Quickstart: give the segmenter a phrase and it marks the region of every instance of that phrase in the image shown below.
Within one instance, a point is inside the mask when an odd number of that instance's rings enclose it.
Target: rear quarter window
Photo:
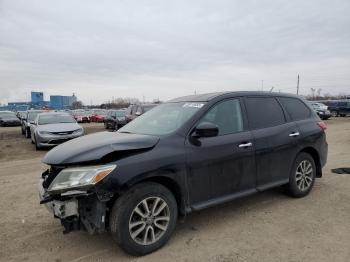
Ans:
[[[300,100],[296,98],[283,97],[279,97],[278,99],[289,115],[293,121],[303,120],[308,118],[311,116],[311,112],[309,108]]]
[[[285,123],[285,117],[282,109],[280,105],[276,99],[272,97],[246,97],[245,101],[250,129],[258,129],[270,127],[280,125]]]

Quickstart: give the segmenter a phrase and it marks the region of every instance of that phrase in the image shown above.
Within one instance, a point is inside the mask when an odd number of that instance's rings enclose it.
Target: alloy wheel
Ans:
[[[137,204],[137,205],[132,212],[129,222],[129,232],[132,239],[137,243],[141,245],[149,245],[153,244],[159,240],[164,234],[166,232],[169,225],[170,217],[170,210],[168,204],[160,197],[148,197]]]
[[[313,178],[313,168],[311,162],[308,160],[304,160],[302,161],[301,161],[296,170],[296,183],[298,187],[301,191],[305,191],[309,189],[312,184]]]

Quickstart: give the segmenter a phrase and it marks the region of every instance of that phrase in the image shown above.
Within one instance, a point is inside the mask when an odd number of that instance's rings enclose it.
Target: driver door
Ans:
[[[240,195],[255,192],[256,180],[256,173],[254,149],[253,140],[251,132],[246,130],[246,123],[241,105],[242,103],[239,98],[235,98],[222,101],[214,105],[197,124],[204,122],[210,122],[218,126],[219,132],[217,136],[211,137],[195,138],[197,141],[190,137],[186,140],[186,148],[188,173],[189,197],[192,209],[199,209],[235,198]]]

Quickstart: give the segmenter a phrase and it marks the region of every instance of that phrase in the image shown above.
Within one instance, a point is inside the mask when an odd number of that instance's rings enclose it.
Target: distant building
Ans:
[[[13,111],[24,111],[29,109],[30,107],[30,103],[26,102],[8,102],[8,107],[7,105],[8,110]]]
[[[54,95],[50,96],[50,107],[53,109],[59,110],[60,109],[69,109],[72,107],[73,103],[77,101],[77,98],[74,93],[72,96],[68,96]]]
[[[73,92],[73,96],[64,96],[58,95],[50,96],[50,101],[44,101],[44,96],[43,92],[38,92],[32,91],[31,94],[31,101],[29,102],[9,102],[7,106],[0,106],[1,110],[22,111],[24,111],[30,109],[37,109],[50,108],[58,110],[63,109],[71,109],[73,104],[73,103],[77,101],[77,98]]]
[[[40,104],[44,102],[44,96],[43,92],[38,92],[32,91],[31,94],[31,103],[34,104]]]

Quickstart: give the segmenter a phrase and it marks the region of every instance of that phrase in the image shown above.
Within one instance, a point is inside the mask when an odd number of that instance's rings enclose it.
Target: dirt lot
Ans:
[[[175,234],[166,246],[157,252],[141,258],[130,257],[121,251],[114,243],[108,234],[91,236],[83,232],[77,232],[66,235],[61,234],[62,229],[58,220],[54,220],[44,207],[38,204],[37,183],[41,168],[40,161],[45,151],[36,152],[32,144],[21,136],[19,128],[0,128],[0,261],[156,261],[310,261],[350,261],[350,175],[331,174],[330,169],[337,167],[350,167],[350,118],[336,118],[326,122],[328,126],[329,159],[324,171],[324,177],[317,180],[314,189],[308,197],[301,199],[293,199],[286,196],[278,189],[242,199],[188,216],[184,222],[179,223]],[[102,130],[102,125],[90,124],[86,131],[91,132]]]

